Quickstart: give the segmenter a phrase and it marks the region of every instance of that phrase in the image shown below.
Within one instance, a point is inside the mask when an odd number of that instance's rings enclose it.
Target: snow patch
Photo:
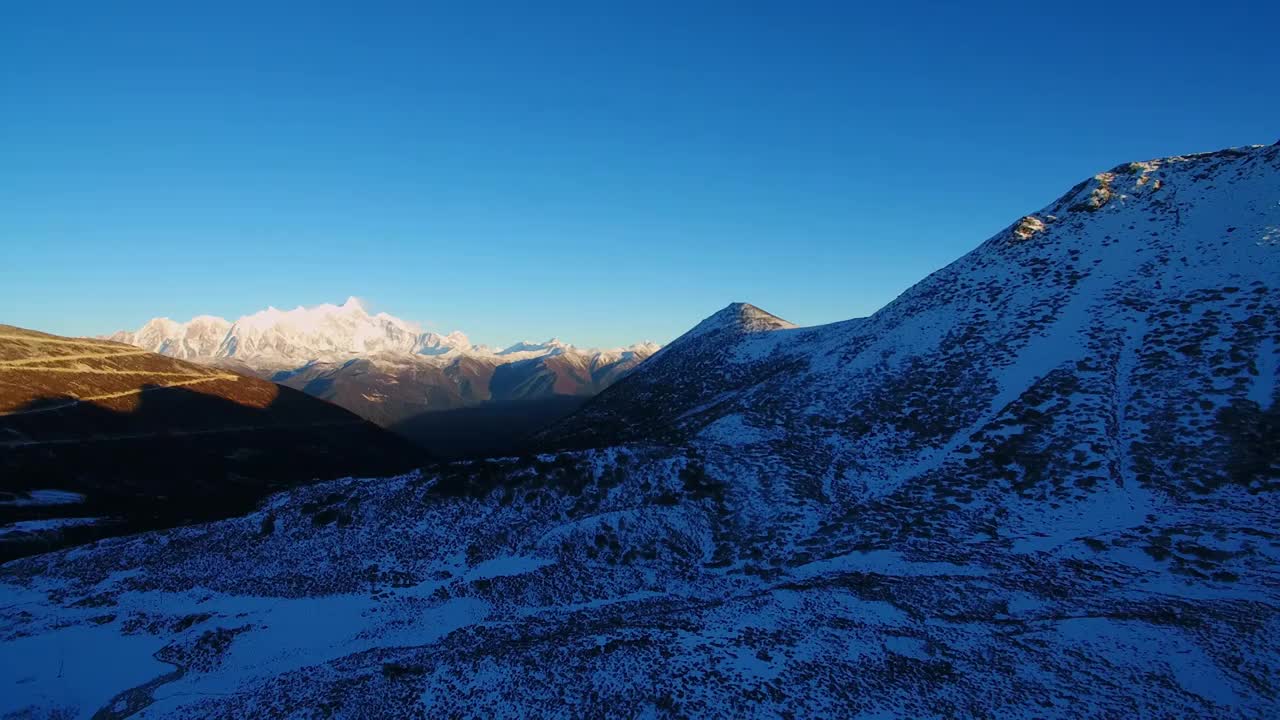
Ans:
[[[20,507],[33,506],[52,506],[83,503],[87,497],[82,494],[64,490],[50,489],[29,490],[25,495],[20,495],[7,499],[0,499],[0,506],[16,506]]]

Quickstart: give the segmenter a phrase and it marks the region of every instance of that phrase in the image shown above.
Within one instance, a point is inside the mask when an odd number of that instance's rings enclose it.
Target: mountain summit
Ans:
[[[751,333],[793,328],[797,326],[748,303],[734,302],[707,318],[672,343],[675,343],[713,333],[727,332],[732,333]]]

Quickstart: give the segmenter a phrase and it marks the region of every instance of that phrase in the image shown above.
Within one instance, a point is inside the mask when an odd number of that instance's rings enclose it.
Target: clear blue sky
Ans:
[[[669,339],[730,301],[745,300],[804,325],[868,314],[918,280],[1089,175],[1128,160],[1278,140],[1280,133],[1279,10],[1269,3],[851,3],[624,3],[458,3],[240,4],[136,3],[7,3],[0,11],[0,321],[66,334],[89,334],[136,326],[152,316],[239,315],[263,308],[367,298],[375,308],[494,344],[556,335],[585,346]]]

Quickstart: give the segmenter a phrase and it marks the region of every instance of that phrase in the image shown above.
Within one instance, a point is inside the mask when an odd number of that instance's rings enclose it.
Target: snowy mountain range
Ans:
[[[462,331],[443,334],[422,331],[418,326],[385,313],[369,314],[358,299],[350,296],[342,305],[325,304],[284,311],[271,307],[232,322],[218,317],[203,315],[184,323],[165,318],[153,318],[136,331],[119,331],[105,337],[164,355],[195,361],[232,360],[260,369],[288,369],[314,362],[342,362],[355,357],[388,356],[409,356],[446,362],[464,355],[503,363],[562,354],[617,357],[629,352],[649,355],[659,346],[646,342],[609,350],[581,349],[554,338],[542,343],[524,341],[500,350],[472,344]]]
[[[1280,332],[1280,148],[1279,144],[1125,164],[1089,178],[1046,207],[1020,219],[869,317],[800,328],[744,302],[728,306],[666,347],[541,436],[544,455],[443,464],[392,478],[340,480],[281,493],[250,515],[0,565],[0,667],[11,668],[0,713],[167,717],[334,716],[592,716],[612,711],[643,717],[1276,717],[1280,700]]]
[[[659,348],[648,341],[617,349],[582,349],[554,338],[544,342],[521,342],[500,350],[471,343],[464,333],[437,334],[385,313],[370,314],[355,297],[339,305],[328,304],[285,311],[272,308],[232,321],[204,315],[183,323],[164,318],[152,319],[136,331],[120,331],[107,338],[161,354],[259,376],[325,399],[402,434],[443,455],[516,451],[518,440],[575,409],[585,399],[603,390]],[[471,408],[465,417],[425,415]]]

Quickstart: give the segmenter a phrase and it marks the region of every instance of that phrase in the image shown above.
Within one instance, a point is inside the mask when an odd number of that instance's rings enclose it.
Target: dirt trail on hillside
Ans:
[[[10,367],[31,365],[39,363],[58,362],[73,360],[102,359],[152,354],[144,350],[129,351],[125,350],[108,353],[91,353],[71,355],[53,355],[13,360],[0,360],[0,366],[6,366]]]
[[[17,368],[0,367],[0,371],[7,369],[59,373],[97,374],[104,375],[142,375],[162,377],[182,377],[186,378],[203,377],[216,377],[224,379],[234,379],[234,375],[222,373],[216,375],[190,372],[169,372],[108,368],[68,368],[28,367],[24,366]]]
[[[241,376],[230,374],[221,374],[204,376],[178,375],[182,377],[187,377],[192,379],[171,382],[166,384],[135,388],[123,391],[75,398],[64,404],[50,407],[45,407],[19,411],[0,413],[0,417],[39,413],[62,409],[73,406],[82,402],[113,399],[155,390],[160,390],[191,385],[218,380],[238,381]],[[36,368],[41,370],[45,368]]]

